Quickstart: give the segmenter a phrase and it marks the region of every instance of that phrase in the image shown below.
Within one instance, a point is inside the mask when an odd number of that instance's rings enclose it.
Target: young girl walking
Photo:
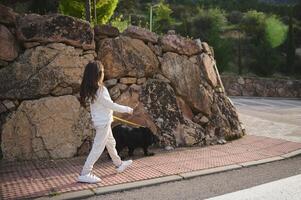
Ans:
[[[87,103],[90,103],[90,107],[92,120],[94,126],[96,130],[96,134],[94,140],[92,148],[87,158],[80,175],[78,178],[78,182],[92,183],[96,183],[101,181],[101,179],[92,173],[93,166],[100,156],[106,147],[113,162],[116,167],[117,172],[123,172],[126,168],[132,164],[132,160],[122,161],[117,152],[115,146],[116,146],[116,142],[112,134],[111,125],[113,118],[113,111],[132,114],[133,109],[127,106],[123,106],[115,103],[111,100],[109,93],[107,89],[103,84],[104,74],[104,70],[102,65],[100,65],[96,62],[91,62],[86,65],[80,89],[80,102],[82,106],[86,107]]]

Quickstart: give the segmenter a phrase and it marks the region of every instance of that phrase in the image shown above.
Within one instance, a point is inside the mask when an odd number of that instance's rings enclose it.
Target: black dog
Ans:
[[[133,128],[128,126],[122,125],[118,125],[112,129],[113,135],[116,141],[116,149],[118,153],[118,154],[126,147],[128,147],[128,154],[129,156],[133,156],[134,150],[139,147],[143,149],[145,157],[146,156],[153,156],[154,154],[155,153],[148,152],[148,147],[158,142],[159,141],[158,137],[154,135],[150,129],[145,127]]]

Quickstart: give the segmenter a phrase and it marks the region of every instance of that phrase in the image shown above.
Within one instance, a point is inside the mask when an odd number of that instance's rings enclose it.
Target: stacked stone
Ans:
[[[70,17],[59,15],[42,16],[33,14],[20,16],[7,7],[0,6],[0,33],[1,37],[0,54],[1,65],[0,72],[0,92],[1,146],[4,159],[30,159],[70,157],[76,155],[84,140],[93,140],[93,130],[91,126],[88,112],[80,106],[77,96],[84,68],[87,63],[96,57],[94,37],[94,32],[89,23]]]
[[[228,75],[228,76],[224,75],[222,78],[226,89],[227,95],[232,96],[246,96],[269,97],[274,97],[297,98],[301,98],[301,81],[299,80],[274,79],[272,78],[248,77],[242,77],[232,76]]]
[[[150,128],[160,139],[160,146],[165,147],[171,147],[215,144],[221,139],[230,139],[242,136],[243,132],[235,109],[225,94],[216,67],[212,48],[207,43],[182,37],[172,32],[160,37],[154,33],[142,28],[131,26],[121,34],[115,27],[103,25],[97,26],[93,30],[87,22],[71,17],[60,15],[46,15],[42,16],[34,14],[19,16],[8,8],[2,7],[0,18],[1,27],[5,27],[10,31],[13,41],[5,47],[9,49],[17,45],[10,55],[5,57],[1,54],[0,85],[0,91],[1,147],[4,159],[12,160],[17,159],[56,158],[69,157],[88,152],[94,132],[90,121],[89,112],[81,107],[77,98],[84,68],[89,61],[96,60],[105,66],[105,84],[108,88],[113,100],[121,104],[130,106],[134,108],[134,115],[114,113],[118,116]],[[3,21],[11,19],[9,23]],[[1,36],[1,48],[3,48]]]
[[[224,93],[222,84],[215,63],[213,50],[207,43],[182,37],[171,31],[167,34],[160,37],[154,33],[139,27],[131,26],[117,36],[111,37],[112,34],[98,38],[96,37],[97,44],[96,45],[97,59],[101,61],[105,67],[106,80],[105,83],[109,90],[113,99],[120,103],[135,107],[134,116],[130,116],[122,114],[116,114],[118,116],[151,128],[153,132],[159,136],[162,146],[186,146],[215,144],[221,139],[231,139],[239,137],[243,134],[235,109]],[[98,27],[98,32],[105,32]]]

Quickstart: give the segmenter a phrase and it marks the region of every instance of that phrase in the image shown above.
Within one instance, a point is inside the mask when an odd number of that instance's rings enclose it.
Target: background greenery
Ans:
[[[193,38],[199,38],[214,47],[215,55],[220,72],[225,72],[263,76],[271,76],[282,77],[287,76],[300,78],[301,72],[301,53],[295,53],[301,51],[301,0],[189,0],[95,0],[97,17],[94,19],[92,11],[92,24],[111,24],[117,27],[122,31],[132,24],[133,25],[149,28],[149,20],[150,6],[153,5],[153,31],[159,34],[163,34],[172,29],[183,36]],[[85,0],[0,0],[3,3],[12,7],[19,12],[34,12],[42,14],[58,12],[80,18],[85,19]]]
[[[225,72],[253,75],[282,77],[289,76],[300,78],[301,70],[301,61],[300,56],[296,56],[295,52],[297,48],[301,48],[301,1],[294,0],[270,1],[251,0],[174,0],[159,1],[135,0],[120,0],[114,15],[115,16],[122,14],[124,21],[131,21],[128,23],[148,28],[149,26],[149,7],[151,3],[161,5],[154,9],[154,31],[159,34],[166,33],[166,30],[173,29],[178,33],[186,37],[199,38],[214,47],[216,60],[220,71]],[[164,13],[160,10],[166,10]]]

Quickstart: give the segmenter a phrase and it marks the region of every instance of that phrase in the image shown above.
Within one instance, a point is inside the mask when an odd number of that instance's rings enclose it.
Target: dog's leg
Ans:
[[[118,156],[122,150],[123,149],[119,147],[117,146],[116,145],[116,149]]]
[[[122,152],[123,148],[124,147],[117,146],[119,147],[116,146],[117,153],[120,157],[122,161],[123,160],[127,157],[125,156],[121,156],[120,153]]]
[[[134,148],[130,147],[128,149],[128,154],[130,157],[133,156],[134,150]]]
[[[153,156],[154,154],[155,153],[149,152],[148,151],[148,147],[143,147],[144,155],[147,156]]]

